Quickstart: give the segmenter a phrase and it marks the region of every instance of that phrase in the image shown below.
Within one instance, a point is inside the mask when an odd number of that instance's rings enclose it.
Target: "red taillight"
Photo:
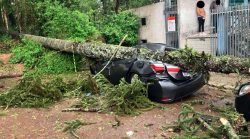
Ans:
[[[166,71],[165,70],[165,66],[162,64],[152,64],[150,65],[153,70],[158,73]]]
[[[168,65],[167,70],[169,73],[174,72],[178,73],[181,69],[179,67],[173,66],[169,66]]]
[[[162,98],[161,97],[161,101],[165,102],[170,101],[170,99],[166,97]]]

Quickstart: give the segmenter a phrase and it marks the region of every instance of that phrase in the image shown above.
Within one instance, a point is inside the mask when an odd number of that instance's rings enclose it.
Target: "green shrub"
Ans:
[[[105,39],[107,43],[112,44],[119,44],[119,43],[123,38],[127,33],[128,35],[123,45],[126,46],[132,46],[138,43],[138,36],[139,24],[138,17],[130,12],[122,12],[118,14],[113,14],[104,19],[104,21],[102,22],[101,32]]]
[[[58,74],[66,72],[71,72],[75,70],[75,66],[78,68],[81,66],[79,66],[74,65],[74,61],[73,56],[72,54],[64,53],[60,52],[60,53],[53,51],[47,51],[40,60],[35,69],[33,73],[31,74],[39,74],[37,75],[44,74]],[[75,60],[76,60],[78,65],[79,65],[80,60],[81,60],[79,56],[77,56]]]
[[[58,52],[51,50],[43,48],[40,44],[34,42],[26,39],[23,39],[22,43],[21,43],[12,49],[13,56],[12,56],[10,61],[13,63],[23,63],[25,66],[25,74],[27,75],[31,75],[52,74],[58,74],[66,72],[70,72],[75,71],[75,66],[77,68],[76,69],[80,69],[82,67],[81,62],[81,58],[79,55],[75,55],[67,53]]]
[[[0,54],[3,53],[9,53],[12,46],[13,47],[15,45],[15,41],[9,36],[8,35],[4,35],[0,37]]]
[[[22,43],[19,44],[12,49],[12,53],[13,55],[10,60],[11,63],[22,63],[24,64],[26,68],[30,69],[34,67],[38,62],[39,60],[44,54],[45,49],[39,44],[35,42],[25,39],[24,40],[23,38]]]
[[[53,2],[49,0],[46,1],[38,4],[38,8],[37,8],[42,14],[39,15],[39,21],[43,23],[42,29],[43,35],[50,37],[62,39],[68,39],[72,40],[83,41],[93,37],[98,34],[96,29],[89,20],[89,18],[87,15],[76,10],[74,11],[69,10],[58,2],[57,1]]]

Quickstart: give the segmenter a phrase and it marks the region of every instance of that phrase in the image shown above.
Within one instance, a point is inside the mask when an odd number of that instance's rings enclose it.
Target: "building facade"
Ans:
[[[141,18],[141,27],[139,31],[140,39],[140,43],[166,43],[169,47],[184,48],[185,46],[192,47],[199,51],[204,51],[208,53],[212,53],[210,48],[211,44],[211,36],[210,34],[212,29],[211,22],[211,16],[210,5],[215,0],[203,0],[205,4],[204,8],[206,13],[205,24],[205,35],[201,36],[198,33],[198,24],[196,11],[196,7],[198,0],[164,0],[164,1],[150,5],[149,5],[135,9],[132,11]],[[226,9],[230,6],[233,6],[239,4],[243,4],[247,5],[250,0],[221,0],[225,9]]]

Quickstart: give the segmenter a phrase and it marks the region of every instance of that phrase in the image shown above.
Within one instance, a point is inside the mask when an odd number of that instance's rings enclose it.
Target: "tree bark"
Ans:
[[[5,28],[8,32],[9,30],[9,25],[8,21],[7,12],[4,6],[2,6],[1,10],[3,18],[3,21],[5,25]]]
[[[107,4],[107,0],[101,0],[103,6],[102,10],[103,8],[103,13],[106,14],[107,14],[107,8],[108,8]]]
[[[117,49],[119,49],[119,50],[114,58],[115,59],[128,59],[132,58],[149,59],[156,59],[151,55],[155,54],[152,51],[142,50],[130,47],[119,47],[119,48],[115,45],[106,44],[102,43],[76,43],[72,41],[68,41],[64,40],[50,38],[38,36],[24,34],[23,36],[29,39],[37,42],[40,43],[46,47],[61,51],[72,53],[76,53],[87,57],[96,59],[101,61],[105,61],[110,59]]]
[[[242,73],[249,74],[250,62],[250,58],[242,58],[230,57],[226,59],[224,58],[210,57],[204,54],[199,54],[193,55],[192,52],[180,50],[172,52],[167,52],[163,53],[150,51],[151,50],[132,48],[134,47],[121,47],[117,48],[117,46],[108,44],[98,43],[77,43],[70,41],[63,40],[44,37],[25,34],[23,36],[29,39],[40,43],[44,46],[50,48],[60,51],[68,52],[73,53],[73,52],[91,58],[95,59],[99,61],[106,61],[110,59],[117,49],[119,49],[117,53],[113,59],[129,59],[133,58],[149,60],[162,61],[167,63],[174,64],[186,69],[192,69],[192,71],[199,72],[207,73],[209,71],[227,73],[231,73],[238,72]]]
[[[21,77],[23,76],[23,73],[0,73],[0,79],[8,78],[12,78]]]
[[[21,12],[19,10],[19,4],[20,4],[19,0],[15,0],[17,1],[14,1],[15,5],[15,17],[18,28],[20,33],[22,33],[21,17]]]
[[[239,137],[235,132],[235,131],[227,119],[223,118],[220,118],[220,121],[226,130],[228,135],[229,139],[241,139]]]
[[[120,4],[120,0],[115,0],[115,11],[117,15],[119,12]]]

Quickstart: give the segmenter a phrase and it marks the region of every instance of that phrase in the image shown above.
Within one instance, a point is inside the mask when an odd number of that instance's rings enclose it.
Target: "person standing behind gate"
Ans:
[[[216,13],[214,12],[218,12],[219,7],[221,4],[220,0],[215,0],[211,3],[210,8],[210,9],[212,16],[212,24],[214,28],[213,31],[213,33],[217,33],[217,19],[218,17]]]
[[[198,32],[204,32],[204,27],[205,21],[206,13],[204,9],[205,3],[202,1],[198,1],[197,4],[197,8],[196,9],[198,21],[199,27],[198,28]]]

